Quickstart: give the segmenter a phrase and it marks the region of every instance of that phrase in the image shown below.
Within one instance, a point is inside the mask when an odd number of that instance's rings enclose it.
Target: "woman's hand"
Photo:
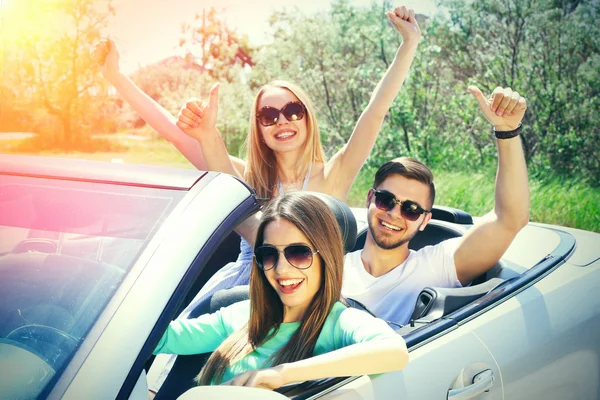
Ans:
[[[418,42],[421,36],[421,32],[418,24],[415,18],[414,10],[409,10],[404,6],[397,7],[392,10],[385,13],[394,29],[401,34],[404,42],[413,41]]]
[[[208,103],[202,99],[193,98],[187,101],[179,112],[176,124],[180,129],[188,135],[198,140],[201,138],[203,131],[215,130],[218,112],[218,93],[220,84],[216,83],[211,89]]]
[[[283,375],[283,366],[282,365],[271,368],[263,369],[245,372],[222,384],[224,385],[239,386],[254,387],[272,390],[276,389],[286,384]]]
[[[104,77],[109,80],[119,73],[119,54],[115,44],[111,39],[102,39],[95,45],[92,55],[97,62]]]

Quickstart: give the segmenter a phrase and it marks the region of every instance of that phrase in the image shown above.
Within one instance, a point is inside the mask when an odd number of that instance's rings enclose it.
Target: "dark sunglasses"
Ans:
[[[377,208],[387,212],[391,211],[394,208],[396,204],[399,204],[402,217],[410,221],[416,221],[422,214],[432,212],[423,208],[416,202],[409,200],[401,201],[396,198],[395,195],[387,191],[382,191],[371,189],[372,194],[375,196],[375,204]]]
[[[318,253],[318,251],[313,252],[311,248],[307,245],[301,244],[292,244],[287,246],[280,252],[275,246],[269,245],[263,245],[255,249],[254,253],[254,257],[259,268],[266,271],[273,268],[277,263],[279,259],[279,254],[283,253],[287,261],[296,268],[301,269],[307,269],[312,265],[313,259],[313,255]]]
[[[266,106],[260,109],[257,114],[257,119],[260,124],[264,126],[271,126],[277,123],[277,122],[281,113],[289,121],[297,121],[303,119],[305,111],[304,105],[298,101],[294,101],[288,103],[280,109],[270,106]]]

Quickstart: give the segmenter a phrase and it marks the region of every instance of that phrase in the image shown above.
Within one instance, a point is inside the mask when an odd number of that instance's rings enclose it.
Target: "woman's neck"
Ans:
[[[284,312],[283,323],[287,323],[300,322],[303,320],[307,307],[298,306],[294,307],[289,307],[284,305]]]
[[[300,162],[302,155],[300,150],[292,152],[288,152],[276,154],[277,174],[279,181],[283,184],[298,183],[304,179],[303,173],[299,168],[302,164]]]

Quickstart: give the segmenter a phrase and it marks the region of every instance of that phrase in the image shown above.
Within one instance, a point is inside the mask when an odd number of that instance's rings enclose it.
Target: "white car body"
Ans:
[[[517,237],[497,267],[484,279],[491,288],[448,313],[435,314],[452,303],[453,292],[434,291],[428,311],[410,326],[397,330],[406,338],[411,359],[404,370],[388,374],[333,379],[296,385],[274,392],[246,388],[202,387],[192,389],[180,398],[239,398],[416,399],[600,399],[600,276],[600,234],[573,229],[530,223]],[[106,304],[59,371],[26,344],[19,346],[17,334],[0,339],[0,398],[94,399],[125,398],[148,399],[145,364],[170,320],[176,316],[186,295],[217,247],[241,220],[258,209],[259,203],[253,192],[237,179],[223,174],[135,167],[136,171],[129,173],[130,166],[67,160],[61,161],[3,155],[0,159],[0,240],[5,240],[13,217],[2,211],[2,195],[18,185],[63,185],[66,189],[86,187],[85,195],[105,189],[124,196],[140,187],[178,191],[176,204],[161,215],[161,225],[151,233]],[[33,240],[33,250],[23,251],[19,244],[3,246],[14,250],[0,251],[0,281],[2,277],[2,261],[39,253],[43,245]],[[458,234],[469,229],[470,224],[432,221],[433,228]],[[365,209],[354,209],[360,233],[366,230]],[[0,302],[9,307],[12,300],[0,292]],[[55,253],[60,256],[61,243],[62,235]],[[478,285],[459,293],[476,290]]]

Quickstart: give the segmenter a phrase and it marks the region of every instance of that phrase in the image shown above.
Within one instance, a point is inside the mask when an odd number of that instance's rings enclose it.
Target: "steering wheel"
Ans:
[[[31,324],[18,327],[9,333],[6,338],[23,344],[33,349],[49,363],[55,370],[59,370],[63,364],[71,355],[80,342],[80,338],[74,337],[59,329],[53,327],[42,325]]]

